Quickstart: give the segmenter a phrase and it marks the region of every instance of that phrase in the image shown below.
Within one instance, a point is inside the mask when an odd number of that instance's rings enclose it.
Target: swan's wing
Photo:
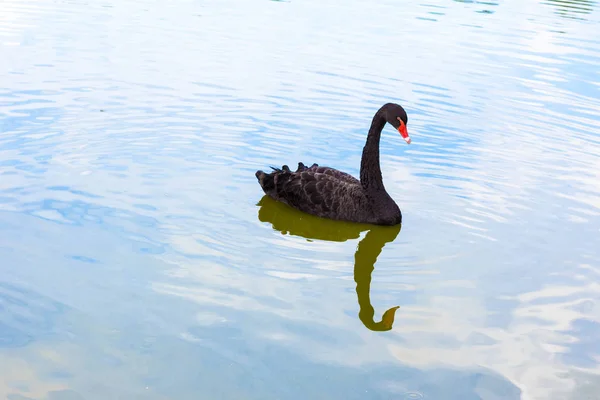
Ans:
[[[279,173],[276,179],[275,193],[278,198],[292,206],[303,211],[324,216],[332,213],[337,214],[341,205],[348,202],[352,202],[353,192],[356,188],[356,184],[347,182],[327,173],[315,172],[312,170],[308,169],[301,172],[297,172],[289,173],[285,172]]]
[[[359,180],[353,176],[347,173],[340,171],[336,169],[324,166],[320,166],[315,163],[310,167],[306,167],[301,163],[299,163],[298,170],[295,172],[306,171],[311,171],[315,173],[321,173],[329,175],[339,180],[352,184],[360,184]]]

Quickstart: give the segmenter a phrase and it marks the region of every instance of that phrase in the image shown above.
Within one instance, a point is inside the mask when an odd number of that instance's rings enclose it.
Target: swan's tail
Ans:
[[[258,180],[261,187],[266,194],[273,195],[276,188],[277,183],[278,179],[281,175],[287,175],[293,173],[286,164],[279,168],[273,166],[269,167],[273,170],[271,173],[266,173],[262,170],[258,170],[255,175]],[[299,164],[299,168],[297,172],[303,170],[300,166],[304,164],[300,163]]]
[[[270,173],[266,173],[262,170],[258,170],[255,174],[256,178],[257,178],[259,183],[265,194],[271,194],[275,190],[276,186],[276,175],[277,175],[283,172],[283,170],[277,168],[271,167],[274,171]]]
[[[263,190],[266,194],[273,195],[278,181],[283,178],[289,178],[291,174],[302,172],[319,166],[316,164],[314,164],[310,167],[306,167],[302,162],[298,162],[298,167],[296,171],[291,171],[288,165],[284,165],[280,168],[274,167],[273,166],[269,167],[273,170],[271,173],[267,173],[261,170],[256,171],[255,175],[259,183]]]

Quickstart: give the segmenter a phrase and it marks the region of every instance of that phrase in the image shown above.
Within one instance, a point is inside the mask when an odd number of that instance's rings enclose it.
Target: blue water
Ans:
[[[296,0],[286,1],[99,1],[4,0],[0,6],[0,398],[9,400],[140,399],[600,399],[600,6],[596,2],[547,0],[382,2]],[[410,146],[388,125],[382,137],[381,160],[385,186],[403,211],[403,226],[395,231],[313,219],[264,198],[253,172],[275,165],[317,162],[358,175],[362,148],[373,113],[388,100],[402,104],[409,113]]]

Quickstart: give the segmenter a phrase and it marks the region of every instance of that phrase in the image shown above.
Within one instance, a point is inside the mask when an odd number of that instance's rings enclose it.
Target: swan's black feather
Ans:
[[[276,200],[283,202],[302,211],[332,219],[351,220],[356,218],[356,211],[362,209],[367,203],[367,199],[363,191],[359,180],[348,174],[335,169],[316,165],[309,167],[299,164],[298,170],[294,172],[284,168],[276,169],[271,173],[267,174],[262,171],[257,171],[256,175],[264,192]]]
[[[315,163],[308,168],[300,161],[296,171],[291,171],[286,164],[280,168],[272,167],[272,173],[266,173],[260,170],[255,174],[264,192],[274,199],[287,204],[301,211],[326,218],[382,225],[395,225],[401,223],[402,216],[399,208],[384,189],[379,162],[379,138],[384,125],[388,122],[398,129],[401,122],[407,123],[406,113],[399,105],[387,103],[374,116],[364,149],[361,164],[361,176],[360,180],[347,173],[328,167],[322,167]]]

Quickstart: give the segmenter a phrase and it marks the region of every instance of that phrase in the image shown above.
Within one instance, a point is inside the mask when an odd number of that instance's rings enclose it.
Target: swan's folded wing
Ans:
[[[354,186],[327,173],[319,173],[312,171],[305,171],[300,173],[292,173],[287,176],[280,175],[276,187],[278,197],[286,202],[290,205],[303,211],[325,215],[331,212],[335,212],[340,204],[340,200],[343,200],[350,195],[351,186]]]
[[[315,164],[309,168],[308,167],[308,171],[311,171],[315,173],[321,173],[329,175],[339,180],[352,184],[360,184],[359,180],[353,176],[349,174],[336,169],[324,166],[319,166]]]

